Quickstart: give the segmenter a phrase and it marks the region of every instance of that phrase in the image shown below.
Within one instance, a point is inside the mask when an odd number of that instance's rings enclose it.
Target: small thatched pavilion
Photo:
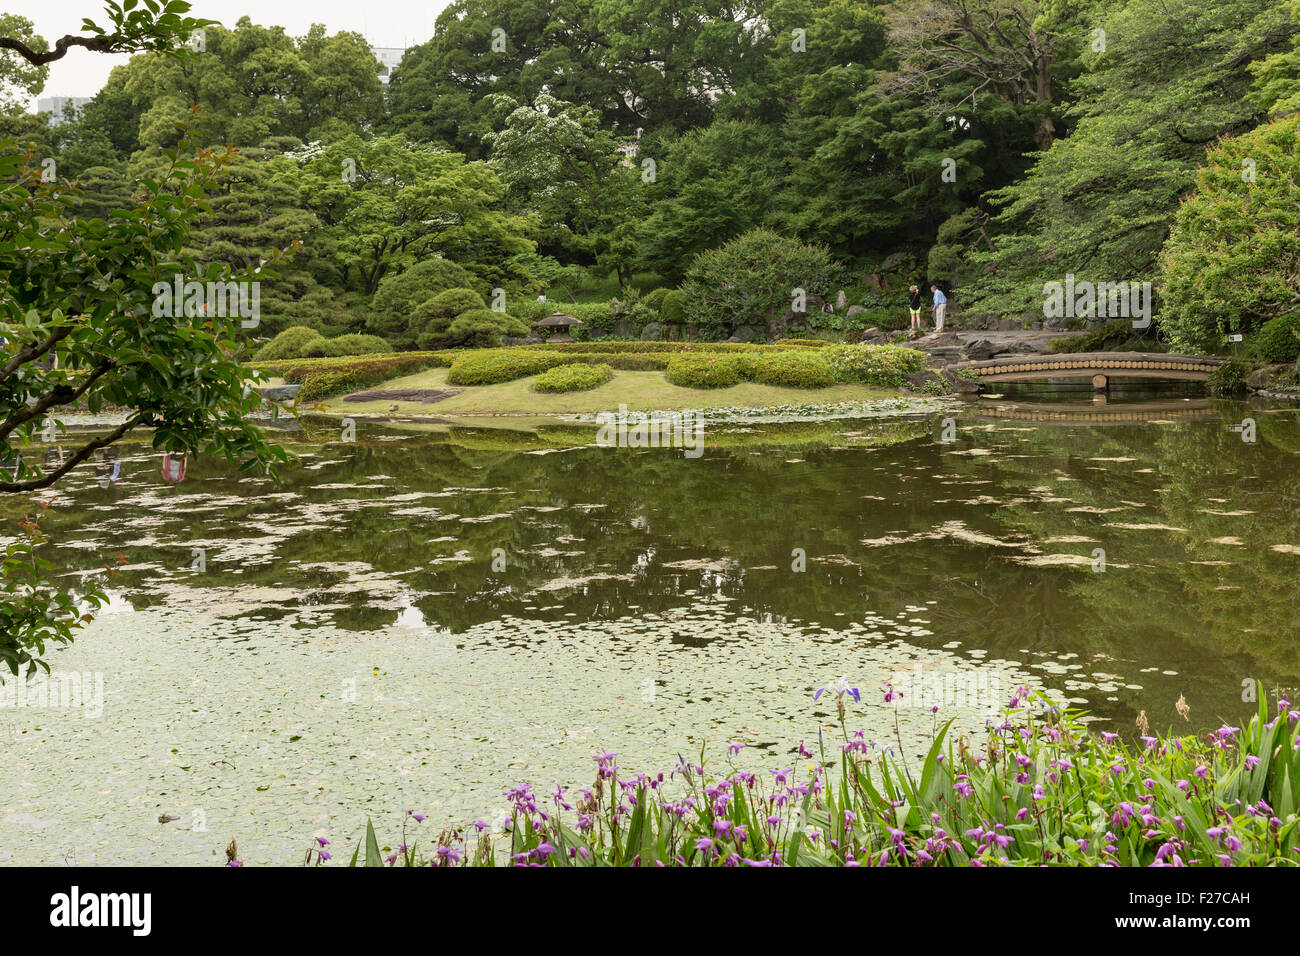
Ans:
[[[549,334],[547,342],[565,343],[573,341],[568,333],[568,327],[578,325],[581,321],[572,316],[562,313],[555,313],[536,323],[537,330],[546,329],[553,329],[558,330]]]

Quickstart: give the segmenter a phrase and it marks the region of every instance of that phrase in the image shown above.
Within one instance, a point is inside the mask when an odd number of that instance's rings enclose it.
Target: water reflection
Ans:
[[[278,488],[260,477],[236,477],[215,460],[163,456],[161,474],[134,465],[154,457],[137,444],[73,474],[47,524],[57,563],[76,573],[124,560],[112,584],[136,608],[204,608],[221,620],[203,639],[246,642],[268,622],[304,634],[326,626],[359,633],[394,628],[459,633],[508,618],[541,624],[659,617],[683,643],[708,646],[684,610],[705,598],[729,615],[791,626],[836,629],[871,615],[894,622],[880,634],[976,659],[981,653],[1021,663],[1059,691],[1126,725],[1139,709],[1162,715],[1184,693],[1205,727],[1239,710],[1241,682],[1258,678],[1284,686],[1300,680],[1296,597],[1299,428],[1292,410],[1204,400],[1116,401],[1106,404],[983,400],[956,413],[956,441],[944,442],[939,418],[880,421],[709,424],[703,458],[692,460],[658,450],[577,446],[590,433],[568,426],[534,433],[465,428],[430,435],[362,425],[355,443],[339,443],[333,424],[310,424],[292,447],[303,459]],[[1248,411],[1258,420],[1257,440],[1248,444],[1229,429]],[[906,624],[906,608],[924,605],[926,624]],[[206,573],[196,574],[189,557],[195,548],[206,554]]]

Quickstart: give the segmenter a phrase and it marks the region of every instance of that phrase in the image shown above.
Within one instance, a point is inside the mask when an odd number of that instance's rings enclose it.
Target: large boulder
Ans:
[[[842,289],[837,292],[834,301],[834,307],[837,313],[846,311],[848,305],[846,292]]]
[[[976,361],[991,359],[997,351],[990,341],[983,339],[967,343],[962,348],[962,353],[967,360]]]
[[[907,390],[917,392],[933,393],[936,386],[941,389],[943,393],[953,392],[954,387],[947,377],[933,370],[923,370],[918,372],[909,374],[904,376]]]
[[[891,337],[889,333],[883,332],[877,327],[871,327],[863,331],[859,342],[866,344],[886,344],[890,341]]]
[[[656,322],[651,322],[646,324],[642,330],[640,337],[642,341],[657,341],[661,339],[662,335],[662,330],[660,324]]]
[[[846,313],[847,317],[851,318],[869,311],[866,307],[854,304],[848,307]]]

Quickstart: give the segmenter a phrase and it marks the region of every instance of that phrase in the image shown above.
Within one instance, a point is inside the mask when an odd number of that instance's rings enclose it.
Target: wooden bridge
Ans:
[[[968,370],[982,383],[1013,382],[1078,378],[1091,378],[1095,389],[1106,390],[1110,378],[1116,377],[1189,381],[1204,381],[1224,360],[1218,357],[1136,352],[1100,352],[1096,353],[1078,353],[1011,355],[987,360],[961,363],[950,367],[957,371]]]

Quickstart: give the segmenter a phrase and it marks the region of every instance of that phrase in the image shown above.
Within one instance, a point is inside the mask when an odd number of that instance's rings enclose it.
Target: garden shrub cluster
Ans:
[[[1243,394],[1249,391],[1247,378],[1251,370],[1250,365],[1239,361],[1231,360],[1224,362],[1212,371],[1207,378],[1206,389],[1209,394],[1219,396],[1226,396]]]
[[[539,350],[527,351],[520,349],[500,349],[464,355],[453,363],[448,374],[448,383],[455,385],[485,385],[496,384],[538,374],[565,363],[567,357],[555,352]]]
[[[253,356],[253,360],[259,362],[299,358],[340,357],[392,352],[393,348],[386,340],[378,336],[352,333],[326,339],[317,329],[301,326],[295,326],[284,330],[260,348]]]
[[[925,368],[926,358],[923,352],[894,345],[830,345],[819,353],[828,364],[836,382],[864,384],[881,387],[902,387],[906,375],[918,372]]]
[[[665,376],[669,382],[675,385],[692,388],[725,388],[738,384],[741,379],[740,369],[734,357],[720,354],[712,355],[675,356],[670,359],[665,370]]]
[[[285,383],[302,385],[298,397],[300,401],[313,401],[369,387],[399,377],[447,364],[447,356],[430,353],[399,353],[394,355],[308,361],[273,372],[284,377]]]
[[[769,353],[760,355],[752,359],[753,366],[752,379],[762,383],[772,385],[803,388],[821,388],[835,384],[835,378],[830,366],[820,353],[798,350],[789,350],[783,353]]]
[[[1254,343],[1255,352],[1261,361],[1272,363],[1293,362],[1300,357],[1300,313],[1292,313],[1271,319],[1261,327]]]
[[[609,364],[574,363],[555,367],[539,375],[532,386],[538,392],[569,392],[593,389],[610,381],[613,375],[613,370]]]

